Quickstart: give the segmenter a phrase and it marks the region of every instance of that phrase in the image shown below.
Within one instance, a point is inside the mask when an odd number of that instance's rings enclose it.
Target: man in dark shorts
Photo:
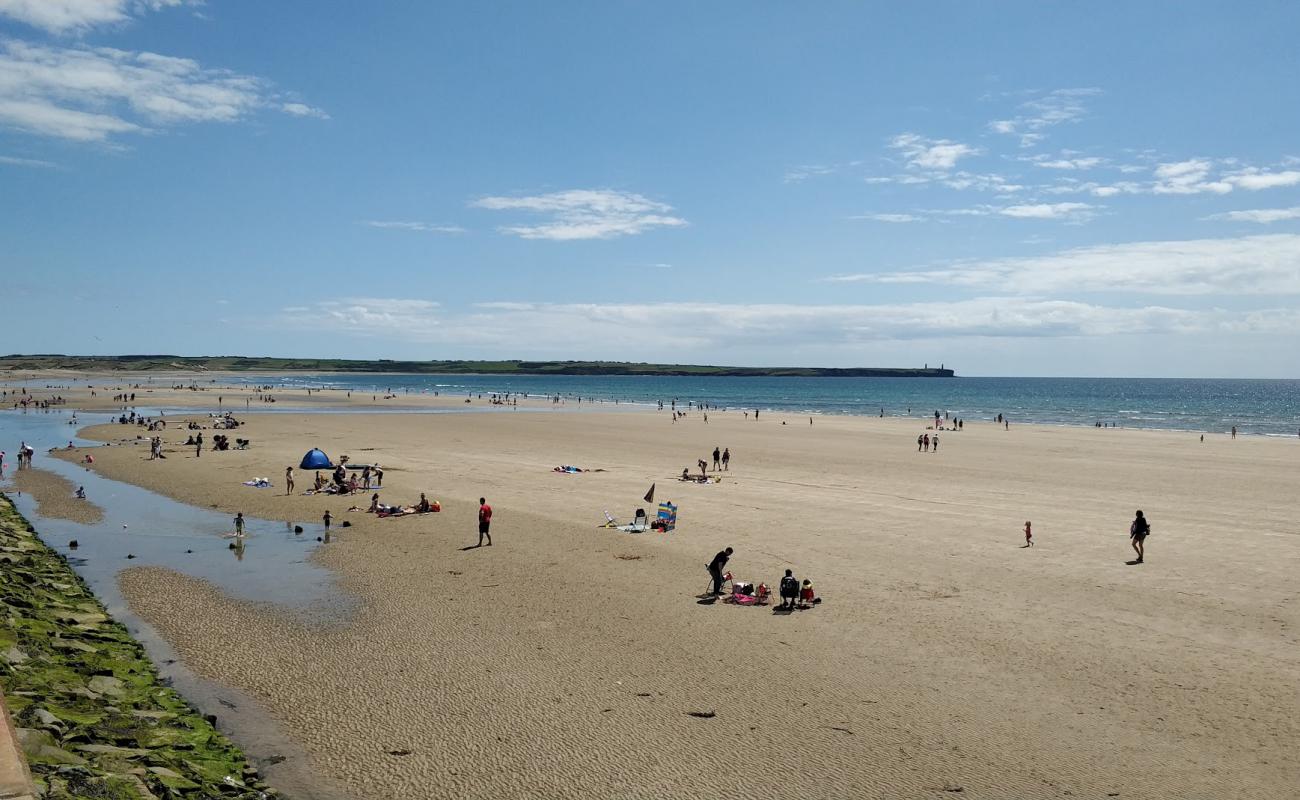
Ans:
[[[1150,532],[1150,526],[1142,511],[1138,510],[1132,523],[1130,528],[1131,540],[1131,544],[1137,555],[1136,559],[1130,564],[1139,564],[1143,563],[1144,557],[1144,541]]]
[[[491,506],[487,504],[485,498],[481,497],[478,515],[479,547],[483,546],[483,541],[486,536],[488,546],[491,546],[492,542],[489,531],[492,517],[492,510]]]
[[[728,547],[715,555],[714,559],[707,565],[707,569],[712,578],[713,582],[711,593],[716,596],[722,594],[723,570],[733,552],[732,547]]]
[[[716,445],[712,453],[713,465],[714,471],[718,471],[720,468],[721,453],[719,448]]]

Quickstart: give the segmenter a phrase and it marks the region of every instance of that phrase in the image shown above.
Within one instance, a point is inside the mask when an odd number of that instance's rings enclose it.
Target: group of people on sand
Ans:
[[[937,452],[939,445],[939,435],[937,430],[933,435],[926,433],[917,436],[917,440],[918,452]]]
[[[712,471],[728,471],[731,457],[729,448],[720,449],[716,445],[712,452]],[[698,478],[691,475],[688,467],[683,468],[680,480],[702,482],[707,481],[707,473],[710,463],[705,459],[698,459],[697,464],[700,474]]]
[[[775,610],[790,610],[810,608],[821,601],[816,597],[812,581],[808,578],[801,581],[793,575],[793,569],[786,569],[783,576],[778,583],[778,590],[782,603]],[[715,598],[724,594],[723,586],[731,577],[730,573],[723,571],[734,552],[733,547],[727,547],[717,553],[706,567],[713,583],[708,596]],[[737,599],[756,598],[759,604],[763,604],[769,591],[765,584],[759,584],[756,591],[750,583],[733,581],[733,591],[743,597]]]

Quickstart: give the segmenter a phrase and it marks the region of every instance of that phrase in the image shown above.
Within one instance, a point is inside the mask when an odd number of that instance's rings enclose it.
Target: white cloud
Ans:
[[[305,117],[311,117],[321,119],[330,119],[329,115],[321,109],[297,102],[288,102],[281,105],[281,110],[286,113],[296,116]]]
[[[931,139],[912,133],[905,133],[895,136],[890,143],[891,147],[901,152],[909,166],[919,169],[944,172],[953,169],[961,158],[979,154],[979,149],[965,144],[943,139]]]
[[[1085,99],[1101,94],[1101,90],[1096,88],[1076,88],[1055,90],[1040,94],[1020,105],[1015,118],[990,121],[989,128],[995,133],[1020,136],[1020,146],[1026,148],[1036,145],[1045,138],[1044,130],[1061,124],[1077,122],[1086,115]]]
[[[878,341],[953,338],[1086,337],[1157,333],[1295,331],[1300,320],[1294,310],[1274,309],[1241,313],[1177,309],[1158,306],[1108,307],[1079,302],[1011,297],[991,297],[960,301],[870,305],[735,304],[692,302],[670,303],[483,303],[463,311],[452,311],[426,301],[398,299],[353,299],[322,303],[310,309],[284,309],[276,322],[281,327],[320,329],[323,316],[330,329],[353,335],[449,345],[475,345],[499,353],[534,348],[544,341],[587,342],[605,353],[622,354],[672,350],[678,352],[729,347],[796,347],[809,344],[830,347],[852,347]],[[698,337],[696,330],[708,329],[710,337]]]
[[[363,336],[374,336],[378,335],[426,337],[437,332],[441,324],[438,314],[440,304],[432,301],[402,298],[351,298],[341,300],[320,302],[311,307],[292,306],[282,309],[280,323],[285,327],[312,330],[328,329],[334,332]]]
[[[1063,170],[1086,170],[1095,168],[1104,163],[1104,159],[1097,157],[1087,157],[1085,158],[1065,158],[1041,160],[1036,158],[1032,160],[1035,165],[1043,168]]]
[[[910,223],[923,221],[924,218],[913,214],[901,213],[873,213],[869,214],[859,215],[850,218],[856,219],[890,223]]]
[[[1228,174],[1225,178],[1227,182],[1244,189],[1254,191],[1272,188],[1295,186],[1300,183],[1300,171],[1290,170],[1278,172],[1270,172],[1254,168],[1246,169]]]
[[[605,239],[638,234],[657,227],[678,227],[687,225],[686,220],[669,215],[673,207],[638,194],[612,190],[570,190],[541,195],[517,197],[491,196],[474,201],[471,206],[491,210],[515,210],[550,216],[550,220],[536,225],[502,226],[499,231],[529,239],[569,240]]]
[[[380,229],[389,229],[416,232],[455,234],[465,233],[465,229],[459,225],[409,221],[365,221],[361,224]]]
[[[1155,181],[1151,190],[1156,194],[1194,194],[1208,192],[1219,194],[1224,194],[1232,191],[1233,184],[1219,180],[1208,180],[1213,167],[1213,163],[1205,159],[1190,159],[1185,161],[1159,164],[1153,171]]]
[[[8,156],[0,156],[0,164],[15,166],[21,166],[43,168],[56,168],[58,165],[52,162],[43,160]]]
[[[1295,207],[1267,209],[1239,210],[1208,216],[1203,219],[1266,224],[1281,221],[1300,219],[1300,206]]]
[[[0,0],[0,15],[58,34],[83,31],[92,27],[122,23],[134,15],[165,8],[198,3],[187,0]]]
[[[206,68],[189,59],[106,48],[41,46],[10,39],[0,41],[0,125],[44,136],[89,142],[105,142],[116,134],[140,133],[185,123],[238,121],[262,108],[277,105],[274,94],[264,80],[223,70]]]
[[[1076,221],[1084,221],[1094,215],[1095,206],[1086,203],[1070,202],[1060,203],[1026,204],[1008,206],[997,210],[1001,215],[1014,218],[1031,219],[1066,219]]]
[[[1060,292],[1127,292],[1158,295],[1237,295],[1300,294],[1300,235],[1276,234],[1237,238],[1142,242],[1084,247],[1043,256],[960,262],[943,268],[830,277],[830,281],[861,281],[886,284],[940,284],[1026,295],[1042,295]]]

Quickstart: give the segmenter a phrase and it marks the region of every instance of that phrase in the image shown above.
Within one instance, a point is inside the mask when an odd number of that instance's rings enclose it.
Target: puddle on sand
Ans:
[[[20,512],[32,522],[44,542],[64,555],[110,611],[144,645],[163,676],[205,713],[215,714],[222,729],[230,733],[262,771],[266,780],[292,798],[342,799],[349,795],[329,786],[310,770],[304,752],[281,733],[274,720],[241,692],[198,678],[180,662],[172,648],[147,623],[132,614],[118,587],[117,574],[124,568],[154,565],[206,580],[233,598],[275,604],[316,621],[344,620],[354,604],[338,590],[331,572],[307,560],[324,530],[318,523],[300,522],[303,534],[294,534],[294,524],[246,517],[247,538],[241,548],[230,550],[231,540],[222,536],[233,529],[230,515],[186,505],[142,488],[104,478],[80,466],[51,457],[46,451],[73,443],[90,446],[101,444],[75,439],[69,408],[44,411],[0,411],[0,449],[14,455],[23,440],[35,449],[34,466],[54,472],[85,488],[88,499],[104,509],[104,521],[90,525],[38,516],[32,496],[8,492]],[[77,426],[114,422],[117,415],[77,412]],[[2,476],[6,479],[15,469],[13,455],[7,455]],[[124,435],[141,432],[136,426],[122,426]],[[68,547],[75,538],[78,548]]]

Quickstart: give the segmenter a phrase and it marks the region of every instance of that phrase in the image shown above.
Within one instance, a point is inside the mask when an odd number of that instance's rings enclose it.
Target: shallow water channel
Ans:
[[[163,676],[205,713],[217,715],[219,727],[231,735],[263,773],[266,780],[289,797],[331,799],[348,797],[313,774],[302,751],[278,730],[278,725],[245,694],[194,676],[178,659],[171,647],[147,624],[133,614],[119,590],[117,575],[123,569],[141,566],[162,566],[209,582],[233,598],[272,603],[316,619],[345,619],[353,603],[337,589],[331,572],[307,560],[324,532],[320,523],[302,521],[303,534],[294,534],[294,523],[247,518],[245,546],[233,551],[224,535],[233,529],[231,515],[187,505],[133,485],[104,478],[86,468],[51,457],[48,450],[74,444],[96,447],[101,443],[79,440],[74,433],[79,427],[116,421],[118,415],[77,412],[76,425],[70,425],[72,409],[0,411],[0,450],[7,452],[0,486],[14,473],[18,445],[24,441],[36,450],[32,466],[54,472],[85,488],[87,499],[104,509],[104,521],[89,525],[38,515],[34,497],[7,490],[20,512],[32,522],[44,542],[65,556],[109,610],[144,645]],[[143,431],[135,426],[122,426],[123,436]],[[154,410],[137,408],[137,413],[154,416]],[[273,490],[250,488],[249,492]]]

